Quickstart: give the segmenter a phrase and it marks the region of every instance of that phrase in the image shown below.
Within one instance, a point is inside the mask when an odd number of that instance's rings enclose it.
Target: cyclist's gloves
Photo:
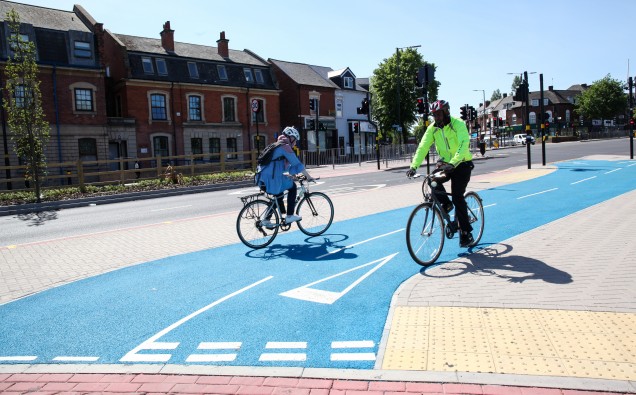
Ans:
[[[416,169],[411,168],[407,171],[406,176],[409,178],[414,177],[416,173]]]
[[[439,168],[445,173],[446,176],[450,176],[450,175],[455,169],[453,165],[446,163]]]

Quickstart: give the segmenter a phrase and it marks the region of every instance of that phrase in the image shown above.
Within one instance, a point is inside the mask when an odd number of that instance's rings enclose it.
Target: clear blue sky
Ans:
[[[381,62],[396,53],[396,47],[422,45],[418,50],[426,61],[437,65],[436,79],[441,82],[439,97],[450,101],[453,115],[464,102],[476,107],[482,101],[482,88],[488,101],[494,91],[510,92],[513,76],[506,73],[543,72],[545,88],[566,89],[575,84],[590,84],[610,74],[613,79],[627,81],[629,59],[631,76],[636,76],[636,1],[632,0],[380,0],[324,0],[320,1],[286,0],[255,1],[173,0],[138,1],[130,0],[26,0],[21,3],[71,11],[75,3],[81,5],[110,32],[147,37],[158,38],[164,22],[170,20],[176,41],[215,46],[220,32],[225,31],[231,49],[249,49],[262,57],[329,67],[336,69],[348,67],[359,77],[369,77]],[[538,74],[529,76],[530,90],[539,90]]]

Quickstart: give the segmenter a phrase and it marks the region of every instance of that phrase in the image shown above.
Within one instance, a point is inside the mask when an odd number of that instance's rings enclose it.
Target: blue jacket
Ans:
[[[272,157],[272,161],[268,165],[257,168],[256,181],[256,185],[264,185],[267,192],[274,195],[278,195],[284,191],[290,189],[293,185],[293,180],[282,174],[286,172],[294,175],[302,172],[305,168],[291,148],[288,144],[276,148]]]

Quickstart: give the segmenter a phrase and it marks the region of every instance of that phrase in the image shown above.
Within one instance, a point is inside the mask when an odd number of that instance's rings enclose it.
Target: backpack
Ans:
[[[274,142],[265,147],[258,157],[257,160],[257,165],[262,167],[268,165],[272,160],[273,155],[276,148],[283,145],[283,142]],[[278,160],[285,159],[281,156]]]
[[[260,178],[262,169],[271,163],[272,159],[275,149],[285,144],[285,143],[277,141],[266,146],[263,150],[259,155],[257,159],[257,166],[255,176],[254,178],[256,186],[261,184]],[[278,158],[275,160],[285,160],[284,156]],[[272,173],[272,178],[274,175]]]

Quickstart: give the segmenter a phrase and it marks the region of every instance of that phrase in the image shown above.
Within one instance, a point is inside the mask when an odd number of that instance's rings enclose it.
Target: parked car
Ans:
[[[526,134],[518,134],[513,136],[513,142],[515,145],[519,144],[524,145],[526,144],[527,136]],[[535,140],[534,136],[530,135],[530,140],[531,144],[535,145]]]

